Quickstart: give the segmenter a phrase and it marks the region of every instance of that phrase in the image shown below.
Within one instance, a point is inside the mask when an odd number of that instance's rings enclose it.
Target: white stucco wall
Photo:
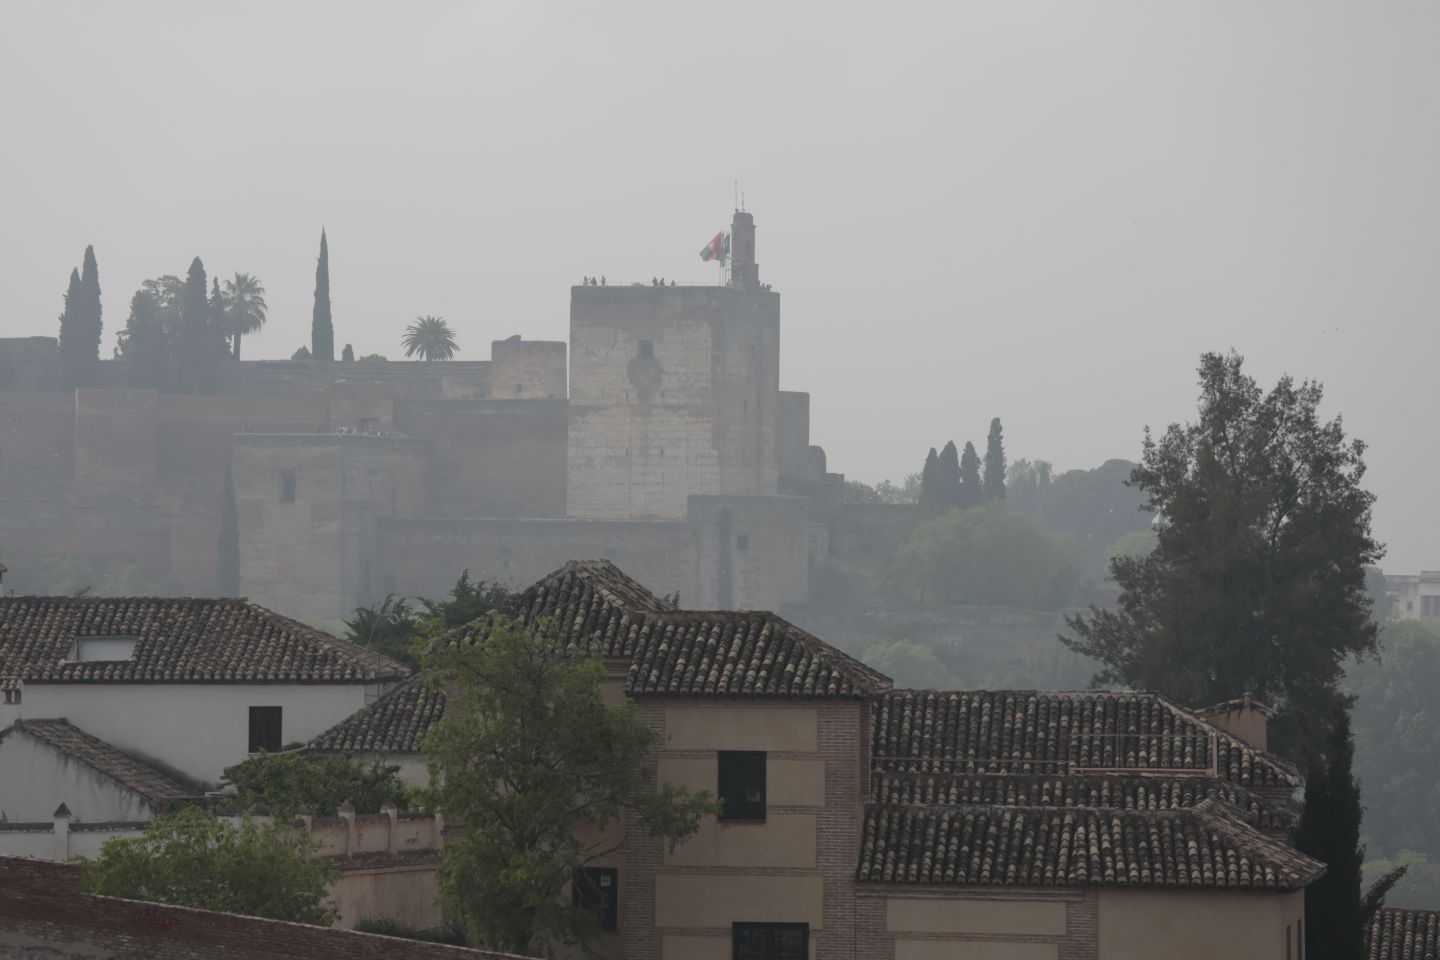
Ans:
[[[150,805],[139,795],[90,766],[17,729],[0,739],[0,810],[9,821],[36,822],[49,820],[61,802],[67,806],[75,820],[88,822],[149,819],[153,814]]]
[[[282,744],[306,741],[355,712],[380,693],[382,688],[360,684],[119,684],[93,683],[57,684],[27,683],[20,717],[38,719],[63,719],[128,753],[207,784],[218,783],[224,768],[247,758],[250,706],[282,706]],[[45,813],[47,817],[59,802],[58,798]],[[0,778],[8,778],[8,771],[0,767]]]

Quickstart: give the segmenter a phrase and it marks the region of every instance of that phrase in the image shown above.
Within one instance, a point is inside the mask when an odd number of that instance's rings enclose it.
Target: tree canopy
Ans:
[[[416,638],[432,636],[444,630],[464,625],[501,606],[511,597],[510,591],[499,583],[470,579],[468,568],[460,576],[445,598],[438,600],[400,597],[393,594],[370,606],[357,608],[351,618],[345,620],[346,639],[413,667],[418,665],[419,659],[413,648]]]
[[[982,495],[985,501],[1001,500],[1005,498],[1006,458],[1003,443],[1003,430],[1000,419],[997,417],[992,419],[987,439],[987,451],[985,455]]]
[[[1362,487],[1364,443],[1345,438],[1339,418],[1322,422],[1318,412],[1323,390],[1318,383],[1284,378],[1267,394],[1243,371],[1241,356],[1210,354],[1201,357],[1198,420],[1170,426],[1158,440],[1146,433],[1141,461],[1129,480],[1146,495],[1145,506],[1161,515],[1156,548],[1150,554],[1113,556],[1109,570],[1120,591],[1117,607],[1068,620],[1076,636],[1065,642],[1105,664],[1098,681],[1158,691],[1188,705],[1204,705],[1250,693],[1279,706],[1290,705],[1310,715],[1318,728],[1326,721],[1329,701],[1346,656],[1374,650],[1375,630],[1365,592],[1365,566],[1378,560],[1383,548],[1370,535],[1371,494]]]
[[[697,832],[702,816],[716,809],[709,796],[666,785],[655,791],[648,779],[652,754],[661,741],[630,702],[607,706],[602,695],[603,667],[583,650],[565,648],[519,621],[495,614],[479,643],[431,645],[424,660],[447,684],[447,711],[427,740],[435,794],[445,816],[463,821],[462,835],[445,845],[440,874],[441,901],[449,915],[462,921],[471,939],[491,948],[532,955],[554,944],[587,943],[597,932],[598,918],[561,895],[581,867],[617,848],[611,827],[625,823],[624,810],[633,811],[646,833],[674,845]]]
[[[398,776],[399,766],[383,764],[378,760],[360,761],[346,755],[313,756],[296,752],[256,755],[225,770],[222,786],[234,789],[236,803],[246,810],[262,809],[276,815],[293,815],[305,807],[314,816],[335,817],[342,803],[348,801],[358,812],[375,813],[385,802],[393,802],[400,810],[411,808],[414,797]]]
[[[84,889],[90,893],[303,923],[329,925],[336,916],[328,901],[328,887],[339,874],[332,860],[306,857],[314,841],[277,823],[263,825],[247,817],[237,825],[192,808],[151,820],[140,836],[113,838],[105,842],[98,859],[82,860]]]
[[[267,307],[264,288],[257,277],[248,273],[236,272],[233,278],[225,281],[223,296],[225,331],[231,340],[234,359],[240,360],[242,336],[259,331],[267,320]]]
[[[1051,534],[1034,518],[1006,509],[1002,503],[991,503],[968,509],[950,511],[917,526],[897,552],[892,577],[900,593],[930,602],[999,605],[1052,610],[1072,602],[1080,580],[1079,550],[1071,538]]]
[[[406,357],[418,355],[422,361],[442,361],[452,359],[457,349],[456,338],[448,323],[440,317],[426,315],[417,317],[415,322],[408,325],[402,343]]]

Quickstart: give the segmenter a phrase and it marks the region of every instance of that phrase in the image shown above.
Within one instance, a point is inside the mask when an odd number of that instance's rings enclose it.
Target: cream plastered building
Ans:
[[[623,849],[578,879],[609,928],[597,945],[606,956],[638,960],[1124,960],[1156,957],[1297,960],[1303,955],[1304,889],[1324,868],[1288,845],[1295,820],[1285,804],[1299,780],[1292,766],[1266,752],[1264,708],[1248,700],[1218,706],[1204,718],[1150,694],[1023,691],[895,691],[887,678],[769,612],[676,611],[605,561],[570,563],[519,595],[518,609],[532,623],[549,625],[559,642],[589,645],[606,661],[613,696],[631,699],[665,743],[653,761],[655,780],[719,794],[724,811],[675,851],[647,838],[632,815]],[[444,710],[443,693],[403,686],[311,745],[414,761],[423,732]]]

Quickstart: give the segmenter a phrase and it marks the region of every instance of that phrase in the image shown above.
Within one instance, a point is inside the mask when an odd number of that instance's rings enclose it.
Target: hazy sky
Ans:
[[[1284,372],[1321,379],[1350,432],[1367,440],[1378,535],[1389,543],[1388,571],[1440,568],[1436,370],[1440,356],[1440,3],[1121,3],[551,2],[391,3],[80,3],[0,1],[0,335],[54,334],[68,273],[94,243],[104,292],[106,353],[143,278],[183,271],[197,253],[212,273],[255,272],[269,291],[270,325],[244,343],[248,357],[283,357],[308,340],[315,254],[322,224],[329,231],[336,342],[398,358],[401,328],[418,314],[444,315],[457,329],[464,359],[486,359],[492,338],[566,338],[569,285],[588,273],[620,279],[714,280],[696,252],[729,219],[736,177],[756,218],[762,277],[783,294],[783,387],[812,392],[812,440],[827,447],[831,469],[871,481],[916,471],[928,446],[983,437],[991,416],[1003,417],[1010,454],[1073,468],[1138,454],[1144,424],[1160,426],[1193,413],[1198,353],[1237,348],[1266,383]]]

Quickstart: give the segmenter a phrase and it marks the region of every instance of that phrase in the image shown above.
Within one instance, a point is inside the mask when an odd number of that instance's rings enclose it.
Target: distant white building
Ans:
[[[176,791],[192,794],[214,786],[226,768],[252,755],[306,742],[355,713],[409,675],[406,666],[239,599],[0,597],[0,798],[8,819],[48,819],[62,801],[78,819],[131,819],[141,807],[153,811]]]
[[[1399,619],[1412,620],[1417,619],[1440,620],[1440,571],[1423,571],[1415,575],[1387,575],[1387,593],[1393,601],[1392,615]]]

